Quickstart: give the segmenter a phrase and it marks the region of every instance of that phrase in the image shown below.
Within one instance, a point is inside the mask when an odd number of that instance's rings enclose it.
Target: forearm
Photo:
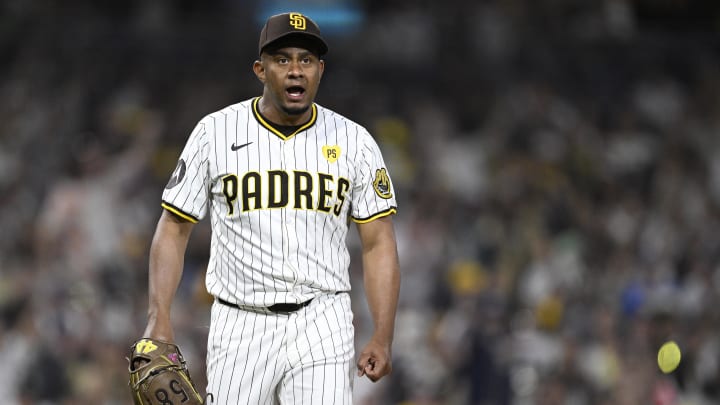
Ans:
[[[392,342],[394,331],[394,325],[399,291],[400,279],[399,262],[394,235],[391,231],[380,234],[363,252],[364,281],[367,300],[374,324],[374,338],[388,345]]]
[[[148,308],[148,325],[144,335],[167,341],[173,341],[172,329],[170,325],[170,315],[172,303],[177,289],[181,279],[184,262],[184,256],[189,236],[191,224],[182,223],[170,213],[164,212],[154,235],[150,251],[149,269]]]
[[[184,260],[178,253],[179,246],[171,242],[167,242],[162,238],[155,238],[150,252],[149,281],[149,287],[148,322],[153,324],[158,323],[160,324],[169,323],[171,307],[174,297],[182,275],[182,271]]]
[[[388,344],[392,343],[400,279],[399,267],[397,261],[391,262],[389,258],[379,253],[371,252],[366,255],[367,264],[364,274],[364,280],[368,305],[370,309],[374,324],[374,337]],[[376,258],[373,256],[380,256]]]

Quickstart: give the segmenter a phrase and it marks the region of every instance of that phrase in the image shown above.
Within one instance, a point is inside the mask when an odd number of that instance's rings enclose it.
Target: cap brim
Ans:
[[[270,42],[263,45],[259,51],[260,53],[275,49],[279,49],[283,47],[296,46],[304,48],[314,52],[321,56],[326,54],[328,51],[328,47],[324,40],[318,35],[308,32],[303,33],[297,32],[291,32],[276,38]]]

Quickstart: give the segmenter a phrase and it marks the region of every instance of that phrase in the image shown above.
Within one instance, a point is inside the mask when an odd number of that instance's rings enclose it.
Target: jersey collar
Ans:
[[[259,101],[262,97],[258,97],[253,100],[252,105],[253,114],[258,122],[264,127],[282,139],[287,140],[294,136],[298,133],[314,125],[317,119],[317,108],[314,102],[311,106],[312,113],[310,120],[306,123],[302,125],[293,132],[287,135],[284,134],[276,128],[260,114],[259,109]]]

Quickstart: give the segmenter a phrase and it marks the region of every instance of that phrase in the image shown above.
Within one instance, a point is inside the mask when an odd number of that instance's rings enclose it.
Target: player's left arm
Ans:
[[[400,281],[400,274],[396,240],[393,227],[392,216],[388,215],[368,222],[357,224],[358,230],[362,245],[362,254],[365,290],[368,304],[374,323],[374,332],[370,340],[362,350],[357,360],[358,376],[366,375],[373,383],[392,371],[391,351]]]

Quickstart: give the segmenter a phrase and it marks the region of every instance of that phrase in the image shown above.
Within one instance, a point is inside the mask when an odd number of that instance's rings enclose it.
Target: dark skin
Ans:
[[[357,362],[358,376],[367,376],[371,381],[375,382],[392,371],[391,349],[394,332],[394,325],[400,282],[400,270],[393,224],[391,216],[387,216],[365,223],[356,223],[362,246],[362,254],[365,290],[368,304],[374,322],[374,332],[370,340],[360,352]]]
[[[284,47],[261,53],[261,58],[253,63],[253,71],[264,86],[263,95],[259,103],[260,112],[272,122],[281,125],[302,125],[311,118],[311,106],[316,96],[322,75],[324,71],[324,61],[315,53],[303,48],[295,47]]]
[[[373,383],[392,371],[391,350],[400,279],[399,263],[392,217],[387,216],[369,222],[356,224],[361,239],[365,289],[368,305],[374,322],[374,332],[370,340],[360,352],[356,363],[358,376],[367,376]],[[302,125],[310,119],[312,107],[324,69],[324,61],[315,53],[300,47],[289,46],[262,53],[260,60],[254,62],[253,70],[264,86],[263,95],[259,103],[261,113],[273,123],[281,125]],[[174,343],[174,335],[170,319],[171,305],[181,278],[186,247],[194,224],[178,217],[167,211],[163,211],[155,232],[150,251],[148,323],[143,336]]]
[[[167,342],[174,342],[174,335],[170,320],[170,309],[176,291],[181,279],[186,247],[194,224],[178,217],[168,211],[164,210],[157,225],[150,249],[149,294],[148,323],[143,336]]]

